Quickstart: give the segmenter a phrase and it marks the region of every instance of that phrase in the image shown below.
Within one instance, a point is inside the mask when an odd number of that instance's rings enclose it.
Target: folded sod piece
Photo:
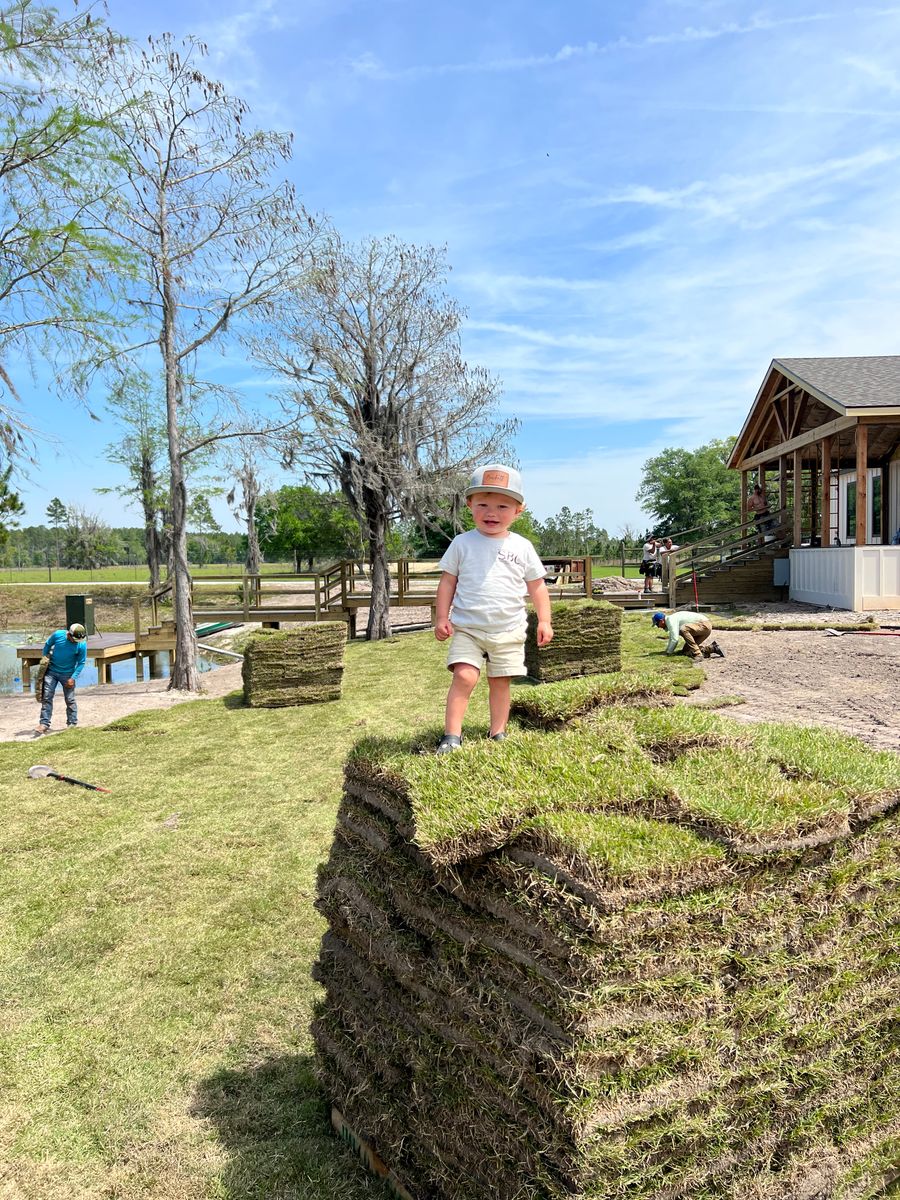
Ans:
[[[341,622],[323,622],[288,631],[261,631],[250,638],[245,649],[242,673],[245,702],[252,707],[274,707],[307,704],[340,699],[346,639],[346,626]]]
[[[857,1200],[882,1195],[900,1164],[900,963],[900,758],[832,733],[739,725],[704,711],[618,708],[589,712],[574,728],[513,733],[504,744],[469,739],[455,755],[438,758],[416,746],[372,739],[359,744],[350,758],[332,853],[320,873],[317,906],[329,923],[314,974],[326,990],[313,1027],[320,1075],[330,1100],[418,1200]]]
[[[537,616],[533,611],[529,613],[526,641],[526,665],[529,676],[545,683],[575,676],[619,671],[621,667],[621,610],[608,602],[585,599],[581,601],[559,601],[551,605],[554,639],[548,646],[537,648]]]

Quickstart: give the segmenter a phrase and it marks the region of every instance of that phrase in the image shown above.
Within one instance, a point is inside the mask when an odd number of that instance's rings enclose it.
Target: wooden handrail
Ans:
[[[671,552],[668,556],[668,585],[670,606],[675,606],[678,584],[687,580],[696,572],[716,562],[721,563],[734,562],[742,556],[760,548],[760,536],[770,536],[762,531],[756,519],[752,519],[720,531],[706,539]],[[766,544],[780,547],[791,544],[791,533],[786,527],[786,521],[790,514],[790,509],[768,514],[766,521],[773,523],[768,527],[777,531]]]

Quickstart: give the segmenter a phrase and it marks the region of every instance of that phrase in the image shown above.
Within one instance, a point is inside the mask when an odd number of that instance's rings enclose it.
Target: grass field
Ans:
[[[6,743],[0,757],[0,839],[6,876],[0,906],[0,1165],[0,1196],[26,1200],[353,1200],[384,1195],[329,1134],[326,1102],[314,1079],[308,1029],[315,988],[309,974],[323,926],[312,907],[316,867],[328,854],[340,794],[342,765],[353,743],[363,735],[412,735],[440,721],[447,679],[443,649],[426,633],[382,643],[349,645],[342,701],[314,707],[251,711],[234,697],[130,717],[105,728],[58,734],[39,746]],[[626,620],[625,654],[630,665],[657,677],[684,674],[685,663],[659,657],[662,644],[642,622]],[[26,776],[36,761],[114,789],[109,796]],[[470,710],[472,725],[486,722],[485,689],[481,687]]]
[[[100,567],[90,570],[82,570],[62,568],[28,568],[0,567],[0,584],[87,584],[99,582],[147,583],[149,573],[144,565]],[[243,567],[239,564],[211,564],[202,566],[192,565],[191,572],[196,577],[225,576],[242,577]],[[593,577],[602,577],[621,574],[621,564],[607,564],[593,563]],[[292,572],[294,566],[290,563],[266,563],[261,566],[261,574]],[[638,577],[637,566],[627,565],[625,573],[627,577]]]
[[[52,567],[28,568],[0,567],[0,584],[47,584],[109,582],[146,583],[149,577],[147,566],[139,565],[105,566],[92,569],[73,569]],[[200,566],[194,564],[191,568],[191,574],[198,577],[221,576],[226,575],[240,578],[245,570],[241,564],[211,564]],[[293,571],[293,565],[289,563],[269,563],[261,565],[261,573],[266,574]],[[165,569],[161,574],[165,579]]]

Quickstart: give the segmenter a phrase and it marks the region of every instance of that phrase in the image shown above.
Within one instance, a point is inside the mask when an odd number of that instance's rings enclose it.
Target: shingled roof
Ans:
[[[772,366],[825,401],[844,409],[890,407],[900,406],[900,356],[868,356],[864,357],[793,358],[774,359]]]
[[[831,433],[837,432],[836,420],[845,430],[864,417],[873,417],[879,428],[895,430],[890,436],[872,431],[870,435],[870,451],[893,452],[900,415],[900,358],[892,356],[793,358],[772,359],[727,462],[728,467],[739,468],[748,458],[759,464],[761,453],[787,443],[791,448],[814,443],[816,430],[828,426]],[[798,402],[795,389],[802,389],[808,399]],[[783,397],[784,411],[773,407]]]

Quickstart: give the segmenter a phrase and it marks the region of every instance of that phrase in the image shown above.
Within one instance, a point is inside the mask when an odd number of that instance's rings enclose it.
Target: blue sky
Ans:
[[[256,4],[110,0],[109,23],[135,38],[165,31],[198,34],[210,47],[208,70],[249,102],[257,124],[295,132],[295,155],[288,171],[309,210],[327,212],[346,236],[386,235],[447,245],[451,288],[468,310],[465,355],[502,377],[504,410],[523,421],[517,444],[529,506],[541,518],[562,507],[588,508],[610,532],[647,523],[634,498],[644,460],[667,445],[693,446],[737,432],[772,357],[896,353],[900,276],[900,6],[787,0],[765,7],[739,0],[459,0],[452,5],[410,0],[258,0]],[[39,522],[52,495],[103,513],[112,523],[138,523],[117,502],[90,489],[118,478],[98,453],[115,431],[39,390],[30,406],[35,423],[62,438],[22,489],[28,509],[23,523]]]

